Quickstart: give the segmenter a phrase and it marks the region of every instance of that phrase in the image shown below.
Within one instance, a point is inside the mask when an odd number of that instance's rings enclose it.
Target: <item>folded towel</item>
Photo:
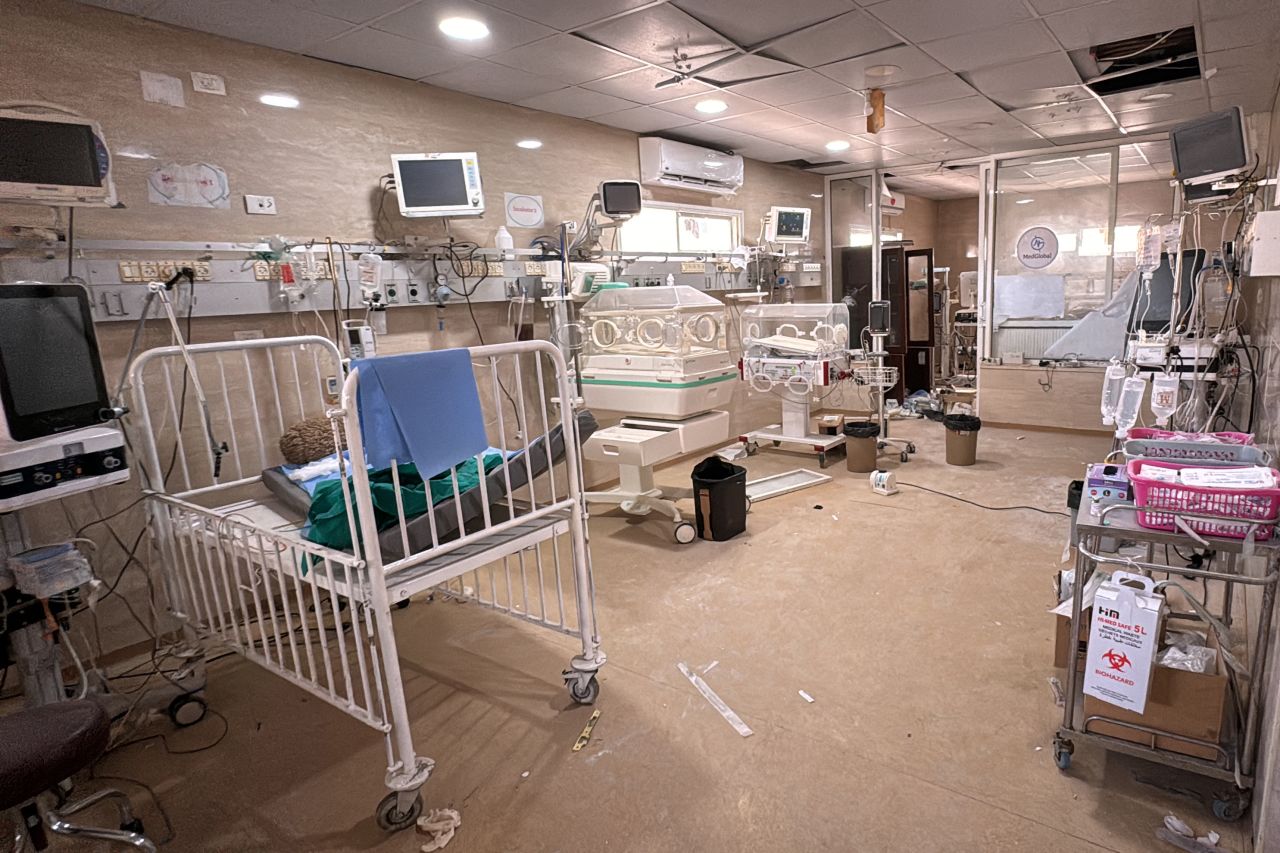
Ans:
[[[465,348],[354,360],[351,367],[359,371],[358,406],[367,463],[374,469],[389,468],[393,459],[401,463],[410,462],[428,478],[447,470],[453,465],[485,451],[488,446],[484,420],[469,353]]]

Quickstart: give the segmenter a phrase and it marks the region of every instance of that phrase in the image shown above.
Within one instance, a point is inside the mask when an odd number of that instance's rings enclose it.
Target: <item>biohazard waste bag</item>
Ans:
[[[1095,594],[1084,678],[1083,693],[1138,714],[1145,710],[1160,634],[1160,624],[1164,613],[1165,599],[1154,592],[1154,581],[1145,576],[1116,571],[1109,580],[1101,584]]]

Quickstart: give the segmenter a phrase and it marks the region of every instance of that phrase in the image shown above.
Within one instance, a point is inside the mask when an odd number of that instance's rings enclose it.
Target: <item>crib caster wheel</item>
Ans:
[[[568,681],[568,688],[571,699],[576,703],[582,705],[592,705],[598,697],[600,688],[597,677],[593,674],[584,682],[576,677]]]
[[[755,455],[759,452],[759,444],[756,442],[746,442],[744,446],[748,456]]]
[[[909,462],[909,452],[905,450],[900,453],[900,460],[903,464]]]
[[[179,728],[188,727],[197,723],[204,719],[208,708],[207,704],[202,698],[189,694],[184,694],[175,698],[170,704],[167,712],[173,724]]]
[[[405,598],[394,605],[396,609],[402,610],[408,608],[411,602],[410,598]]]
[[[1249,792],[1240,791],[1226,797],[1213,799],[1212,811],[1215,816],[1221,820],[1231,822],[1239,820],[1248,809],[1250,802]]]
[[[1055,763],[1060,770],[1065,771],[1070,769],[1073,750],[1073,745],[1071,741],[1055,739],[1054,746],[1054,751]]]
[[[415,824],[423,809],[423,802],[421,794],[417,795],[408,811],[400,811],[398,804],[398,795],[393,792],[384,797],[377,806],[375,817],[378,826],[385,831],[394,832],[402,830]]]
[[[914,454],[918,451],[914,443],[907,443],[906,449],[909,454]]]
[[[749,495],[746,498],[746,512],[750,513],[752,506],[752,500]]]
[[[696,531],[693,525],[688,522],[681,522],[674,527],[674,537],[676,542],[680,544],[688,544],[693,542],[696,537]]]
[[[145,836],[145,831],[144,826],[141,820],[135,817],[132,820],[120,823],[120,831],[134,833],[140,836]]]

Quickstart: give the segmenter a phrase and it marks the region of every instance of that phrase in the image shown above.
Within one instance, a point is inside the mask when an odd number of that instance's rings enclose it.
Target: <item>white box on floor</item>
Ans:
[[[1154,581],[1145,576],[1116,571],[1109,580],[1102,583],[1095,594],[1084,676],[1083,693],[1141,715],[1145,709],[1160,635],[1160,627],[1166,600],[1154,592]]]

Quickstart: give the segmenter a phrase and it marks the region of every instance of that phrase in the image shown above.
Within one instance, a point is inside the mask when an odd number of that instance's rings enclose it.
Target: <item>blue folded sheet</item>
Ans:
[[[351,367],[359,371],[358,406],[367,464],[374,469],[388,468],[393,460],[413,463],[425,478],[433,477],[465,459],[484,452],[489,445],[469,351],[463,348],[354,360]]]

